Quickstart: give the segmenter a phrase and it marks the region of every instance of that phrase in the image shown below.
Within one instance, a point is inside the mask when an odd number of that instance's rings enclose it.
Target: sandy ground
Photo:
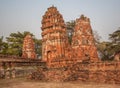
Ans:
[[[112,84],[103,84],[91,83],[87,83],[73,82],[63,82],[65,83],[61,82],[45,82],[37,81],[31,80],[33,81],[22,78],[18,78],[16,79],[3,79],[1,80],[0,78],[0,88],[120,88],[120,85]]]

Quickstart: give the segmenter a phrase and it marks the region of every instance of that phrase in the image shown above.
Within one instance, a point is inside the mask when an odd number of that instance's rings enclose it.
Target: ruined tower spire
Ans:
[[[24,39],[23,43],[22,56],[24,58],[28,58],[35,59],[36,58],[35,47],[34,42],[31,35],[29,34],[27,34]]]
[[[95,44],[94,38],[93,36],[92,29],[91,27],[89,18],[88,18],[83,15],[81,15],[81,17],[77,19],[76,20],[75,28],[74,31],[72,41],[72,47],[75,52],[73,56],[75,57],[73,58],[78,58],[82,61],[97,61],[98,59],[97,50]]]
[[[66,29],[64,21],[62,16],[59,12],[56,7],[52,6],[53,7],[48,8],[44,15],[43,14],[42,24],[42,28],[41,26],[42,32],[42,57],[43,61],[45,61],[49,62],[54,59],[56,58],[58,59],[62,57],[64,57],[65,53],[65,49],[63,48],[65,48],[66,40],[67,36],[66,38]]]

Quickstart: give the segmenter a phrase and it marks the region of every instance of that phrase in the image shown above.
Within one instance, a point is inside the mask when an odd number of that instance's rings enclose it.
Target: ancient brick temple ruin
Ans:
[[[98,60],[98,58],[97,51],[95,46],[94,39],[92,32],[92,28],[91,27],[89,18],[83,16],[83,15],[78,19],[76,21],[73,35],[72,40],[72,44],[71,46],[68,42],[68,39],[66,31],[66,26],[64,22],[64,20],[62,16],[59,12],[56,7],[53,6],[49,8],[48,9],[43,17],[42,22],[42,28],[41,26],[42,32],[42,56],[43,60],[47,62],[50,66],[50,64],[54,64],[57,63],[57,65],[59,65],[61,63],[62,66],[63,65],[68,62],[65,61],[73,62],[73,59],[76,62],[89,61],[93,61],[93,62]],[[56,62],[60,62],[60,63],[58,63]]]
[[[98,58],[97,52],[91,26],[90,23],[90,19],[86,17],[83,15],[75,21],[75,25],[72,37],[72,41],[69,45],[68,38],[66,31],[66,26],[64,20],[62,16],[59,12],[56,7],[52,6],[53,7],[48,8],[43,17],[42,22],[42,28],[41,26],[42,32],[42,60],[36,59],[35,48],[34,42],[31,35],[29,34],[24,38],[23,45],[22,56],[23,58],[27,58],[29,59],[14,59],[16,58],[9,59],[11,58],[3,59],[7,57],[1,56],[0,57],[0,79],[5,73],[5,78],[10,77],[14,78],[17,74],[15,69],[20,66],[22,67],[27,66],[37,66],[37,70],[32,69],[36,71],[31,73],[31,69],[29,78],[34,79],[44,80],[51,81],[76,81],[87,82],[108,83],[113,83],[120,84],[120,52],[116,52],[115,57],[115,61],[103,62]],[[35,60],[30,60],[29,58],[34,59]]]
[[[35,49],[35,45],[32,37],[30,34],[27,34],[24,39],[23,43],[22,56],[24,58],[28,58],[35,59],[36,57]]]
[[[72,43],[70,44],[68,43],[68,39],[66,31],[66,26],[64,22],[64,20],[62,16],[59,12],[56,7],[52,6],[53,7],[48,8],[43,17],[42,22],[42,28],[41,26],[42,32],[42,60],[46,62],[47,63],[45,67],[46,68],[41,68],[36,72],[31,75],[31,78],[34,79],[58,81],[73,81],[78,80],[84,82],[111,83],[119,83],[120,85],[120,62],[116,61],[110,62],[102,62],[98,57],[94,39],[91,26],[90,23],[90,19],[86,17],[83,15],[75,21],[75,26],[72,38]],[[119,53],[118,53],[116,57],[118,58],[119,57]]]

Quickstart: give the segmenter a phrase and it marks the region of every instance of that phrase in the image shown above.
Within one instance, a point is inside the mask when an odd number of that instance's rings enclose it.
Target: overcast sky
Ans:
[[[120,0],[0,0],[0,36],[5,36],[3,37],[9,36],[10,33],[20,31],[20,32],[29,31],[33,33],[34,34],[36,38],[41,39],[41,31],[40,26],[41,28],[41,23],[42,17],[47,9],[49,7],[53,5],[56,6],[60,13],[62,14],[65,21],[76,20],[74,19],[79,18],[81,14],[83,14],[88,17],[89,17],[91,21],[92,29],[97,31],[104,41],[108,39],[108,35],[118,29],[119,26],[120,28]]]

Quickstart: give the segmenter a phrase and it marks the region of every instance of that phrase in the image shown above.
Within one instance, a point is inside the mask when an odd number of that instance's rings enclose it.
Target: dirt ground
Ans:
[[[120,85],[112,84],[105,84],[91,83],[87,83],[73,82],[63,82],[65,83],[61,82],[44,82],[32,80],[28,80],[23,78],[18,78],[16,79],[0,79],[0,88],[120,88]]]

